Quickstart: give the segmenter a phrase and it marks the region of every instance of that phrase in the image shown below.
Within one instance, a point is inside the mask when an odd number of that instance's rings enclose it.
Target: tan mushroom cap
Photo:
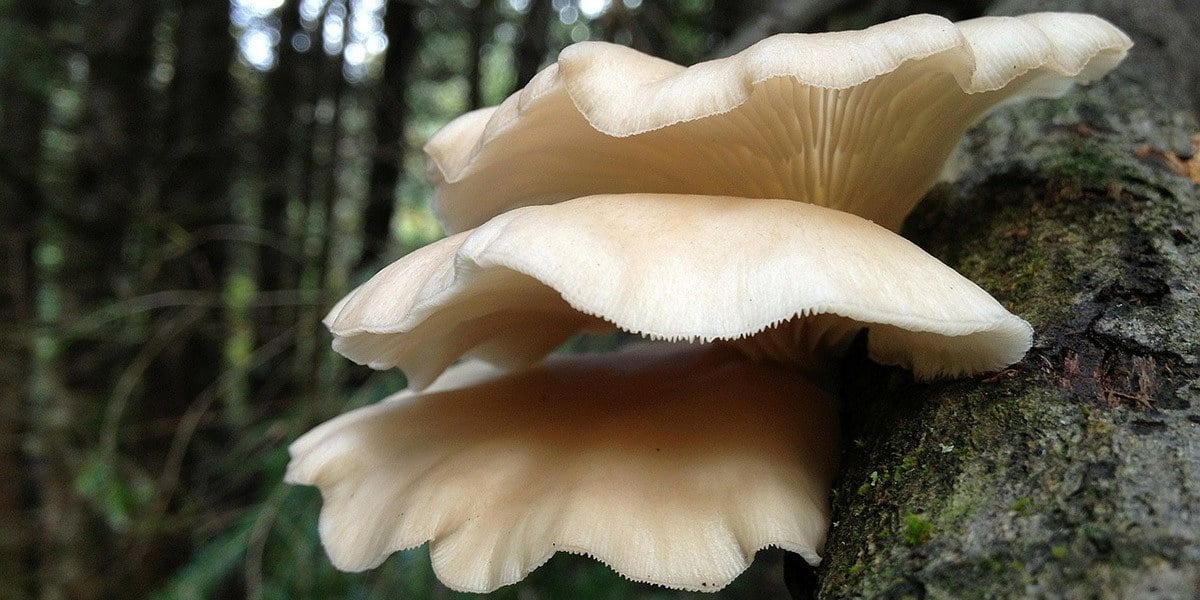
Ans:
[[[319,529],[326,550],[337,568],[354,571],[377,567],[390,553],[429,542],[434,571],[445,584],[459,591],[486,592],[519,580],[559,551],[591,555],[630,579],[686,590],[715,591],[725,586],[747,567],[758,549],[773,545],[795,552],[816,565],[829,523],[828,494],[838,455],[836,418],[832,402],[819,388],[783,366],[747,361],[728,349],[703,345],[559,358],[534,369],[490,380],[470,363],[451,369],[443,379],[454,379],[465,369],[469,387],[438,384],[438,392],[402,393],[380,403],[348,413],[314,429],[291,445],[287,482],[319,486],[324,500]]]
[[[449,231],[463,231],[518,206],[546,204],[599,193],[655,192],[801,200],[857,214],[894,230],[936,179],[964,131],[990,108],[1012,97],[1060,95],[1071,83],[1092,81],[1116,66],[1131,45],[1129,38],[1105,20],[1086,14],[1043,13],[1014,17],[986,17],[956,24],[932,15],[912,16],[859,31],[775,35],[732,57],[684,67],[616,45],[588,41],[564,49],[558,60],[498,107],[468,113],[448,125],[426,145],[436,189],[435,208]]]
[[[675,195],[631,194],[581,198],[552,205],[524,207],[494,218],[482,227],[441,240],[390,265],[339,303],[326,318],[337,352],[378,369],[400,366],[419,390],[462,354],[513,367],[539,359],[577,331],[612,326],[652,338],[676,341],[736,340],[759,334],[740,344],[753,354],[818,367],[863,327],[869,327],[868,350],[877,361],[909,367],[922,378],[998,369],[1019,360],[1031,343],[1032,329],[980,288],[895,233],[847,213],[793,201]]]

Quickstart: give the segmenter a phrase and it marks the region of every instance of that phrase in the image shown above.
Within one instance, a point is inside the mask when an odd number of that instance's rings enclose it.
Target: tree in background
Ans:
[[[433,128],[469,106],[497,102],[512,89],[517,72],[529,73],[575,36],[591,34],[572,3],[428,3],[374,0],[43,2],[15,0],[0,4],[0,117],[5,125],[0,159],[3,350],[0,468],[19,475],[0,490],[4,550],[0,574],[13,597],[142,597],[156,590],[304,590],[304,583],[276,577],[287,562],[272,563],[282,502],[313,503],[313,499],[279,484],[286,440],[326,416],[402,385],[396,376],[350,372],[324,350],[318,318],[357,276],[435,237],[418,149]],[[317,585],[360,585],[325,568]],[[341,391],[346,377],[367,387],[363,396]],[[298,551],[317,561],[320,549],[309,538]],[[311,539],[311,522],[296,531]]]
[[[422,550],[399,553],[374,572],[347,576],[331,569],[315,538],[316,492],[282,485],[287,443],[312,425],[401,388],[403,377],[349,366],[329,352],[319,319],[335,299],[382,264],[442,234],[429,212],[421,145],[446,120],[470,108],[498,103],[573,41],[602,38],[686,64],[734,52],[772,32],[856,28],[919,11],[966,19],[990,10],[1050,9],[988,2],[837,0],[442,0],[6,0],[0,2],[0,457],[0,580],[5,598],[280,597],[451,597],[433,578]],[[846,420],[848,446],[828,560],[816,575],[771,551],[725,597],[787,596],[778,584],[785,561],[794,595],[901,597],[986,589],[1001,597],[1068,586],[1087,596],[1090,577],[1134,594],[1145,581],[1194,583],[1198,526],[1177,516],[1200,514],[1195,492],[1153,475],[1148,462],[1159,461],[1164,478],[1199,465],[1188,389],[1196,374],[1193,330],[1160,324],[1193,322],[1184,299],[1195,279],[1196,187],[1176,172],[1194,173],[1190,135],[1196,132],[1196,10],[1182,0],[1155,0],[1143,11],[1112,0],[1063,1],[1058,8],[1099,11],[1139,36],[1141,57],[1104,83],[1060,103],[1035,103],[998,114],[967,145],[975,167],[961,183],[933,191],[908,231],[927,248],[1036,318],[1041,337],[1030,359],[996,381],[919,385],[899,374],[847,379],[852,396],[887,399],[856,407]],[[525,582],[497,592],[497,598],[672,596],[624,581],[588,560],[559,555]],[[1103,329],[1104,317],[1126,310],[1153,332],[1158,337]],[[983,246],[940,242],[965,230]],[[1161,503],[1143,492],[1174,489]]]

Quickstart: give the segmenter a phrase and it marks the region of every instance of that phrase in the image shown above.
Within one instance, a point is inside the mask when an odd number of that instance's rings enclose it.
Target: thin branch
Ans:
[[[201,319],[207,311],[195,307],[191,308],[169,322],[142,348],[122,373],[114,388],[106,408],[104,420],[101,426],[100,449],[106,460],[115,456],[117,448],[117,440],[121,419],[136,387],[155,358],[176,338]]]
[[[155,503],[146,522],[152,523],[161,520],[166,513],[177,488],[187,450],[198,427],[221,393],[239,372],[235,369],[228,369],[197,396],[181,419],[173,437],[163,468],[157,480]],[[294,325],[255,350],[251,357],[250,363],[257,368],[284,351],[293,340],[297,330]],[[129,554],[136,560],[140,560],[148,549],[144,544]]]
[[[83,337],[108,324],[139,313],[167,308],[191,307],[218,308],[225,306],[225,301],[221,293],[201,290],[168,290],[131,298],[111,304],[74,320],[68,325],[55,333],[68,339]],[[291,290],[259,291],[248,305],[254,307],[315,306],[321,298],[317,291]]]

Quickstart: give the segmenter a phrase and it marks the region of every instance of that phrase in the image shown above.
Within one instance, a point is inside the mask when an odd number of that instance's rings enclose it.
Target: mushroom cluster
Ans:
[[[911,369],[921,379],[985,372],[1019,361],[1031,344],[1032,329],[977,286],[894,232],[937,177],[964,131],[992,107],[1014,98],[1052,96],[1113,69],[1132,43],[1102,18],[1080,14],[1046,13],[955,23],[924,14],[853,32],[777,35],[729,58],[683,67],[607,43],[577,43],[500,106],[469,113],[450,123],[428,143],[438,214],[452,235],[390,265],[339,302],[326,317],[336,350],[359,363],[405,371],[410,389],[321,425],[292,444],[288,482],[318,486],[325,500],[318,527],[331,561],[346,571],[375,567],[393,552],[427,543],[437,577],[453,589],[484,592],[518,581],[558,551],[591,555],[631,579],[683,590],[716,591],[735,579],[761,547],[779,546],[817,564],[831,515],[827,498],[839,455],[835,400],[823,386],[831,366],[864,328],[871,359]],[[618,329],[654,340],[607,354],[545,357],[575,334]]]

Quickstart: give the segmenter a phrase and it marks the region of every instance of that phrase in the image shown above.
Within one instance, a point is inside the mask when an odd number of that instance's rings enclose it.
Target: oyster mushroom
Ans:
[[[588,197],[509,211],[478,228],[440,240],[392,264],[350,294],[332,310],[325,321],[334,335],[334,349],[356,361],[379,369],[400,367],[418,390],[464,354],[513,369],[540,359],[576,332],[616,328],[654,339],[684,341],[724,340],[757,358],[770,358],[814,371],[837,356],[863,327],[869,329],[868,350],[872,359],[913,369],[917,377],[953,376],[1001,368],[1019,359],[1031,343],[1032,329],[980,288],[895,233],[848,213],[793,201],[651,194]]]
[[[377,566],[391,552],[428,542],[437,577],[454,589],[482,592],[517,581],[558,550],[594,556],[630,579],[681,589],[717,591],[743,571],[759,548],[778,545],[817,564],[829,518],[828,493],[838,453],[833,401],[816,383],[821,367],[844,350],[858,331],[867,327],[870,356],[909,367],[924,377],[999,368],[1019,359],[1030,345],[1031,329],[975,285],[893,232],[847,213],[795,201],[650,194],[588,197],[509,211],[478,228],[436,242],[391,265],[340,302],[327,318],[339,352],[378,368],[402,367],[414,389],[322,425],[293,443],[287,481],[317,486],[322,491],[321,537],[336,566],[353,571]],[[516,372],[500,374],[537,360],[576,331],[614,327],[664,340],[699,342],[591,356],[561,357]],[[506,367],[489,372],[473,363],[443,370],[464,353]]]
[[[439,579],[456,590],[486,592],[519,580],[559,551],[592,555],[630,579],[681,589],[715,592],[746,569],[758,549],[778,545],[817,564],[828,526],[828,493],[838,456],[836,419],[832,399],[815,385],[782,365],[746,361],[726,347],[662,345],[601,355],[558,357],[521,373],[504,376],[471,362],[456,366],[424,393],[407,392],[339,417],[311,431],[292,445],[287,481],[318,486],[324,498],[319,531],[330,558],[341,569],[355,571],[377,566],[392,552],[429,542],[433,567]]]
[[[438,210],[453,235],[392,264],[338,303],[326,319],[338,351],[373,368],[403,368],[413,389],[324,424],[293,443],[288,481],[318,486],[325,498],[320,533],[337,567],[369,569],[394,551],[428,541],[437,575],[457,590],[485,591],[518,580],[558,550],[594,555],[628,577],[674,588],[714,591],[733,579],[761,546],[778,545],[817,563],[829,517],[826,497],[837,454],[831,397],[813,382],[863,328],[872,359],[911,368],[920,379],[998,369],[1019,360],[1031,343],[1032,329],[975,285],[893,232],[936,177],[965,128],[996,104],[1020,96],[1052,95],[1109,71],[1130,48],[1127,36],[1090,15],[1044,14],[953,23],[931,16],[912,17],[859,32],[773,37],[736,56],[685,68],[609,44],[576,45],[504,104],[456,119],[429,143]],[[574,333],[615,328],[674,343],[666,348],[538,361]],[[451,365],[463,357],[483,359],[495,366]]]
[[[463,231],[514,208],[603,193],[652,192],[801,200],[850,212],[895,230],[935,180],[966,129],[994,106],[1016,98],[1060,95],[1074,83],[1095,80],[1120,62],[1132,44],[1128,37],[1106,21],[1088,14],[1040,13],[1014,17],[987,17],[955,23],[930,15],[911,16],[860,31],[775,35],[734,56],[684,67],[613,44],[587,41],[564,49],[558,60],[497,107],[472,112],[445,126],[426,146],[436,190],[434,206],[449,231]]]

